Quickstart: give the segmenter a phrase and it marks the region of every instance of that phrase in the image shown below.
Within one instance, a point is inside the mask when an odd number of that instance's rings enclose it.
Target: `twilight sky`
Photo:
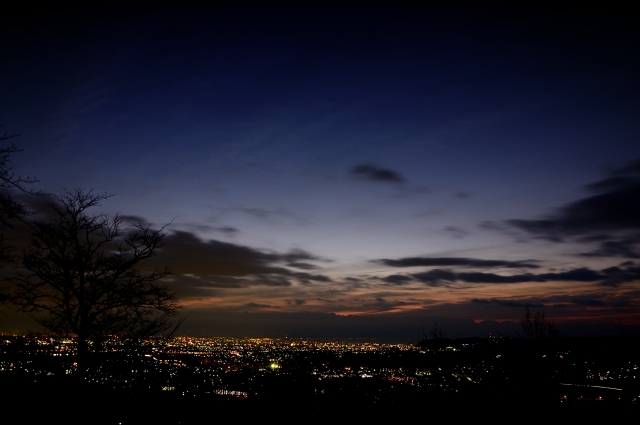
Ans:
[[[95,212],[120,213],[161,226],[170,222],[164,248],[146,267],[170,265],[175,274],[168,282],[178,293],[187,318],[180,332],[199,335],[356,337],[416,340],[438,320],[451,337],[515,332],[525,306],[544,310],[568,336],[615,333],[618,319],[636,333],[640,322],[640,46],[636,12],[597,10],[552,11],[532,8],[472,7],[464,2],[450,7],[327,7],[264,6],[259,2],[229,8],[189,1],[141,2],[110,8],[16,10],[0,23],[0,52],[4,62],[0,74],[0,122],[24,151],[12,157],[17,173],[39,178],[38,189],[55,194],[78,186],[115,194]],[[0,320],[0,331],[38,328],[27,318],[10,313]]]

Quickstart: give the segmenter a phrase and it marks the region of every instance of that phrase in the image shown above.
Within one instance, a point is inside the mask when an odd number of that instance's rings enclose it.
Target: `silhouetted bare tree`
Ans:
[[[537,310],[532,316],[528,306],[525,309],[525,316],[521,318],[521,325],[524,333],[527,338],[539,340],[542,339],[555,338],[559,336],[559,331],[554,322],[546,318],[544,311]]]
[[[13,247],[5,236],[5,230],[14,228],[16,221],[22,219],[28,214],[25,205],[15,199],[16,192],[24,194],[36,194],[40,192],[29,189],[28,185],[38,182],[35,178],[17,176],[11,163],[11,155],[21,151],[14,142],[0,148],[0,267],[15,260],[13,253]],[[6,303],[9,299],[8,287],[4,285],[0,285],[0,304]],[[19,136],[18,134],[12,134],[5,132],[0,135],[0,142],[4,142]]]
[[[435,322],[429,333],[429,337],[423,328],[423,335],[420,341],[415,345],[417,346],[435,350],[438,350],[443,348],[447,342],[446,338],[445,340],[446,332],[441,325],[440,327],[437,322]]]
[[[0,148],[0,232],[14,227],[16,220],[23,218],[27,212],[23,203],[17,201],[14,196],[16,192],[24,194],[36,194],[40,192],[29,189],[28,185],[38,182],[35,178],[28,177],[24,178],[15,174],[14,168],[11,164],[11,155],[21,151],[15,143],[11,143]],[[3,233],[0,233],[0,266],[13,258],[10,253],[11,249],[5,238]],[[4,132],[0,137],[0,143],[20,136],[17,134],[11,134]]]
[[[177,315],[179,307],[174,292],[158,281],[170,274],[169,268],[142,273],[135,265],[157,254],[165,235],[163,228],[154,231],[148,224],[135,223],[125,226],[122,216],[116,215],[112,220],[103,214],[90,215],[87,211],[113,195],[96,195],[89,191],[77,189],[55,198],[49,205],[53,219],[46,221],[33,221],[29,223],[32,231],[32,241],[21,257],[22,271],[10,280],[14,288],[11,301],[50,331],[60,334],[76,334],[79,356],[83,359],[88,351],[90,341],[98,341],[109,335],[128,337],[144,337],[166,331],[172,327],[171,318]]]
[[[445,338],[446,334],[446,332],[444,331],[442,326],[438,326],[438,322],[435,322],[433,327],[430,332],[430,335],[432,339],[437,340],[441,340]]]

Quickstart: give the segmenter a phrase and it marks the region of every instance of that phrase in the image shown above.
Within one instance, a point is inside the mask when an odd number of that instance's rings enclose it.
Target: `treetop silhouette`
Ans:
[[[521,326],[526,337],[530,339],[538,340],[542,339],[557,338],[559,335],[559,331],[554,322],[546,317],[544,311],[537,310],[532,316],[528,306],[525,309],[525,316],[521,318]]]
[[[48,207],[53,218],[47,221],[31,221],[32,241],[20,257],[22,270],[10,280],[14,288],[12,302],[46,328],[56,334],[77,334],[78,352],[82,357],[88,350],[90,341],[99,341],[110,335],[134,338],[141,338],[167,331],[173,326],[171,319],[179,313],[175,293],[159,281],[170,274],[169,268],[144,272],[137,268],[138,263],[156,255],[165,235],[164,228],[156,229],[145,223],[131,223],[127,226],[119,213],[112,220],[104,214],[90,214],[89,210],[113,195],[107,194],[96,195],[91,191],[76,189],[55,197]]]

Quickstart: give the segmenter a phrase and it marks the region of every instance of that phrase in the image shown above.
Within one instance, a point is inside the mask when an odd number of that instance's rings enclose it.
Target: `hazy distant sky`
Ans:
[[[182,332],[215,335],[285,335],[417,338],[437,320],[454,336],[483,335],[490,331],[517,329],[494,321],[519,321],[526,305],[546,311],[568,333],[616,332],[612,322],[640,326],[640,47],[636,12],[580,9],[568,12],[499,6],[395,7],[380,2],[376,6],[328,7],[265,6],[260,2],[226,8],[198,2],[147,2],[77,11],[65,7],[16,11],[1,23],[0,123],[5,131],[22,134],[16,141],[25,150],[12,158],[18,173],[39,178],[38,188],[51,194],[79,186],[116,194],[97,211],[141,218],[159,226],[169,223],[165,246],[153,264],[171,266],[176,275],[170,279],[188,315]],[[0,331],[37,326],[11,314],[0,321]]]

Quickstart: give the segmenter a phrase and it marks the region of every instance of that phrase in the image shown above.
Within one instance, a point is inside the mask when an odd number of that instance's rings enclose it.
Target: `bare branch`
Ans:
[[[521,326],[526,337],[530,339],[534,339],[538,340],[543,339],[555,338],[559,336],[559,331],[554,322],[546,318],[544,311],[539,310],[532,316],[528,306],[525,309],[525,316],[521,318]]]
[[[23,220],[29,213],[23,204],[15,199],[15,191],[26,195],[36,195],[41,193],[26,186],[37,182],[37,179],[30,177],[24,178],[15,174],[14,168],[11,164],[11,155],[21,151],[14,142],[8,145],[0,148],[0,231],[13,228],[16,222]],[[0,233],[0,267],[4,264],[14,262],[16,258],[13,252],[14,248],[4,236]],[[2,142],[18,137],[18,134],[12,134],[5,132],[0,137]],[[8,297],[0,295],[0,301]]]
[[[101,201],[110,198],[112,194],[95,194],[90,190],[74,189],[56,197],[58,203],[50,206],[56,218],[49,222],[32,222],[32,243],[22,256],[22,266],[28,273],[18,274],[11,281],[15,288],[13,302],[23,311],[30,313],[39,323],[53,332],[74,333],[78,335],[79,351],[88,350],[88,340],[101,340],[110,335],[116,334],[126,337],[144,337],[167,331],[172,327],[171,319],[178,314],[179,306],[174,292],[159,282],[171,273],[168,268],[143,273],[135,267],[139,262],[156,255],[165,235],[164,227],[156,231],[149,224],[134,223],[127,229],[123,227],[123,218],[118,214],[112,219],[103,214],[88,214],[89,209],[100,205]]]

